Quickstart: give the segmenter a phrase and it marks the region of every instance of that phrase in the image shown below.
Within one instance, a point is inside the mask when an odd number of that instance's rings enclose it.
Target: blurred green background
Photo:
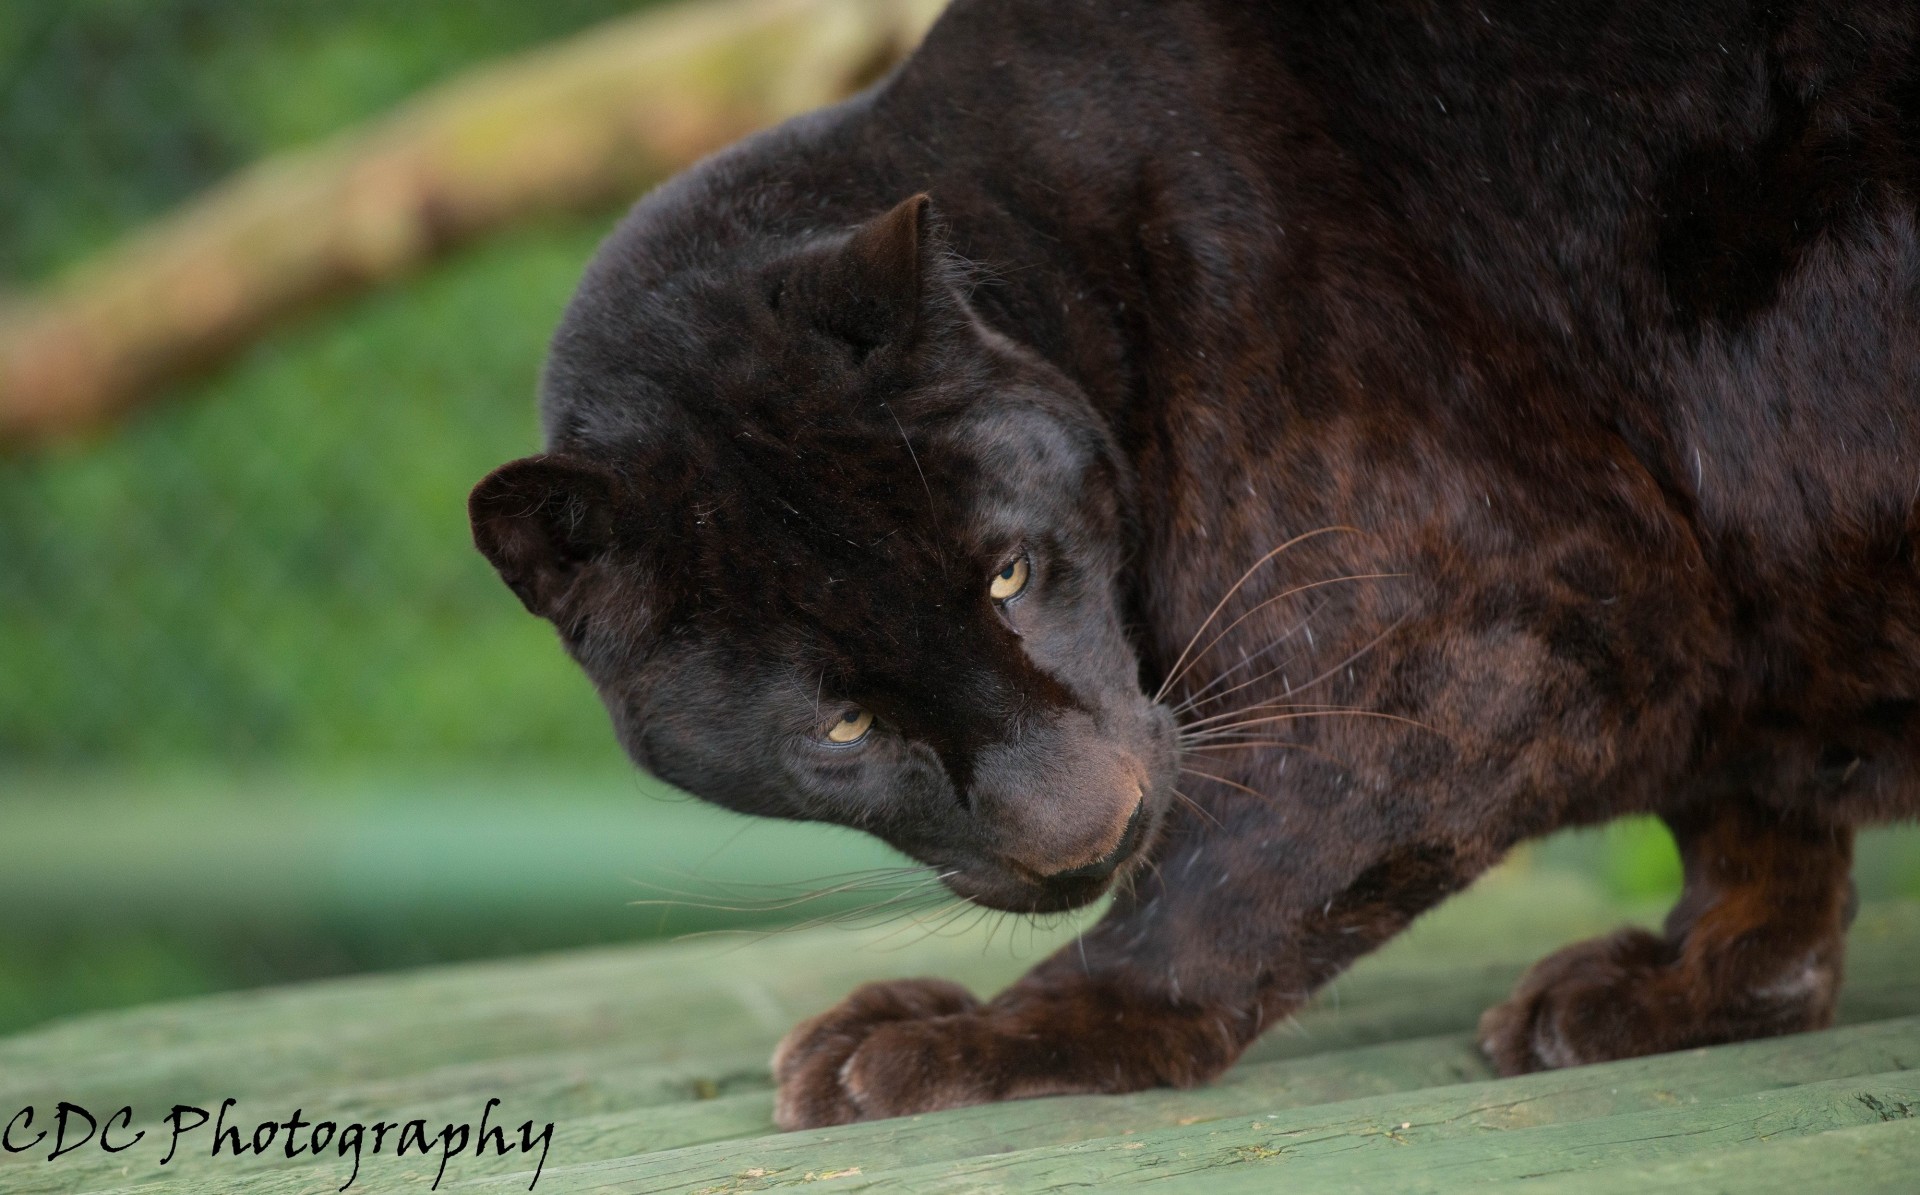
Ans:
[[[470,547],[465,492],[490,467],[538,447],[532,395],[546,336],[612,213],[520,229],[450,258],[408,283],[290,324],[205,381],[182,387],[101,436],[0,459],[0,945],[0,1032],[67,1012],[279,980],[823,914],[852,898],[739,914],[702,903],[757,910],[895,857],[853,834],[732,819],[644,781],[624,765],[591,689]],[[12,0],[0,6],[0,290],[31,287],[254,160],[365,120],[462,69],[634,10],[627,0]],[[684,907],[634,906],[669,889],[696,893]]]
[[[465,492],[491,466],[536,447],[532,394],[545,339],[610,214],[519,229],[447,259],[410,282],[287,325],[210,378],[180,389],[103,435],[0,459],[0,943],[0,1032],[73,1011],[264,982],[817,915],[853,897],[776,909],[781,897],[898,860],[850,833],[734,820],[642,780],[623,765],[591,689],[469,546]],[[458,70],[633,10],[622,0],[11,0],[0,6],[0,288],[27,289],[264,154],[310,142],[379,113]],[[1625,898],[1660,896],[1677,882],[1672,848],[1656,825],[1637,823],[1550,843],[1528,859],[1587,869]],[[1868,894],[1920,893],[1912,838],[1879,835],[1866,845],[1861,877]],[[684,905],[631,905],[677,884],[703,895]]]

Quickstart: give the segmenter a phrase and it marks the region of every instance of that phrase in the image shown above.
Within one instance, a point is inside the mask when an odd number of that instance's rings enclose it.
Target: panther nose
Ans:
[[[1048,875],[1049,881],[1094,879],[1103,879],[1111,875],[1125,859],[1129,857],[1138,845],[1144,826],[1145,801],[1141,800],[1136,806],[1117,845],[1106,855],[1090,863]]]

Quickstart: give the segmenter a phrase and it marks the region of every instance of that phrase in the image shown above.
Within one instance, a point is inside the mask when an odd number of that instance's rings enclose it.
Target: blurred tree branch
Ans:
[[[706,0],[618,21],[533,53],[463,75],[428,92],[379,121],[312,148],[266,159],[201,198],[87,261],[44,291],[0,304],[0,446],[16,447],[100,424],[171,382],[220,362],[294,309],[365,289],[417,269],[441,251],[534,215],[607,206],[757,128],[841,97],[875,78],[916,43],[945,0]]]

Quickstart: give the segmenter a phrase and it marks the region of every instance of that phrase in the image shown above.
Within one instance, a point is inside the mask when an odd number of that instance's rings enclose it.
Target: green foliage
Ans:
[[[1627,901],[1674,898],[1680,890],[1682,878],[1681,860],[1671,834],[1659,820],[1651,817],[1634,817],[1610,823],[1602,829],[1603,854],[1600,875],[1610,892],[1620,899]]]
[[[539,228],[482,248],[409,285],[272,338],[220,376],[190,387],[105,438],[0,462],[0,768],[68,761],[286,757],[496,758],[534,752],[603,765],[614,757],[603,714],[541,626],[523,614],[470,548],[463,495],[489,467],[538,445],[531,400],[545,339],[599,231],[599,227]],[[17,0],[0,8],[0,274],[36,275],[106,241],[256,157],[377,115],[419,88],[487,56],[520,49],[642,5],[618,0]]]
[[[466,490],[491,467],[538,444],[531,398],[542,348],[597,230],[540,228],[487,246],[408,286],[270,340],[232,370],[101,440],[6,463],[0,478],[0,657],[16,663],[0,672],[0,763],[198,757],[444,757],[470,760],[545,753],[597,765],[613,759],[604,714],[543,625],[528,617],[472,549],[463,511]]]
[[[9,0],[0,6],[0,279],[23,280],[43,275],[187,198],[264,153],[299,145],[381,113],[419,89],[483,59],[512,52],[644,6],[645,0]]]
[[[631,936],[672,928],[634,917],[625,893],[570,889],[586,834],[541,871],[552,883],[475,910],[504,865],[472,840],[567,806],[529,775],[623,768],[598,703],[544,626],[524,613],[470,546],[464,494],[489,467],[538,446],[532,399],[546,336],[606,220],[526,230],[467,253],[404,286],[282,330],[229,368],[92,440],[0,460],[0,844],[20,859],[63,857],[58,876],[14,884],[0,936],[0,1028],[66,1012],[279,980]],[[646,5],[642,0],[8,0],[0,5],[0,278],[22,286],[74,261],[268,152],[302,144],[372,116],[458,70]],[[486,768],[509,758],[531,766],[510,788],[523,813],[449,806],[440,815],[464,830],[430,857],[474,879],[458,892],[427,882],[424,863],[373,850],[352,887],[369,901],[344,912],[292,881],[318,853],[304,811],[349,806],[368,785],[308,783],[261,821],[260,857],[281,860],[263,888],[208,903],[235,864],[168,848],[148,891],[129,878],[130,854],[105,846],[130,818],[164,812],[181,844],[211,842],[235,815],[191,799],[202,788],[154,780],[154,769],[349,767],[387,776],[363,821],[371,843],[391,821],[392,772]],[[97,798],[63,830],[31,833],[35,812],[69,805],[83,765]],[[436,842],[418,819],[392,832]]]

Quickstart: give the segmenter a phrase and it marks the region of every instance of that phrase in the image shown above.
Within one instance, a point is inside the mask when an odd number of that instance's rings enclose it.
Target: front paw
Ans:
[[[771,1062],[776,1083],[775,1122],[783,1130],[849,1123],[978,1102],[987,1097],[972,1093],[964,1058],[956,1056],[979,1002],[962,987],[946,981],[923,979],[864,984],[836,1007],[793,1028],[780,1043]]]
[[[1674,948],[1666,941],[1642,930],[1628,930],[1566,947],[1535,964],[1520,981],[1510,999],[1484,1012],[1478,1030],[1481,1048],[1500,1074],[1507,1076],[1660,1052],[1669,1021],[1686,1013],[1674,1005]]]

